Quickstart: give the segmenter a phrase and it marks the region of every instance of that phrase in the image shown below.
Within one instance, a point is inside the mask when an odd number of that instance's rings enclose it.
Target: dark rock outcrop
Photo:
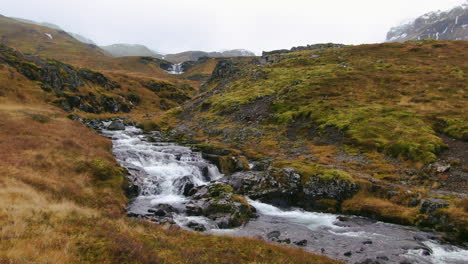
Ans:
[[[355,183],[346,180],[335,178],[326,180],[317,176],[311,175],[305,180],[306,176],[299,174],[295,169],[291,168],[277,169],[269,167],[266,171],[243,171],[235,173],[226,177],[225,181],[233,187],[235,191],[261,201],[281,206],[299,206],[308,209],[318,209],[316,202],[323,199],[331,199],[340,202],[353,196],[359,190],[359,186]]]
[[[311,45],[294,47],[288,50],[288,49],[275,50],[271,51],[263,51],[262,53],[262,57],[264,57],[270,55],[280,54],[306,50],[314,50],[319,49],[336,48],[343,47],[346,45],[340,44],[330,43],[327,43],[323,44],[313,44]]]
[[[114,120],[116,121],[112,121],[107,128],[107,129],[112,130],[125,130],[125,126],[123,122],[124,121],[118,120]]]
[[[30,80],[38,82],[44,91],[53,93],[58,99],[54,101],[56,105],[67,111],[78,109],[85,112],[94,113],[111,112],[109,113],[125,112],[129,112],[133,107],[132,101],[120,96],[111,96],[95,92],[83,93],[79,89],[87,84],[91,84],[99,86],[106,90],[110,90],[120,88],[118,83],[107,78],[101,73],[86,69],[80,69],[64,63],[51,59],[46,59],[41,57],[29,55],[24,55],[6,46],[0,44],[0,62],[8,65],[14,68]]]
[[[191,201],[186,204],[186,212],[188,215],[199,216],[205,216],[212,220],[217,224],[219,228],[231,228],[240,226],[248,222],[250,218],[256,216],[254,208],[249,205],[245,199],[241,196],[234,194],[232,187],[222,183],[214,183],[216,184],[207,185],[198,187],[192,190]]]
[[[219,80],[228,78],[233,76],[240,71],[236,68],[234,63],[232,59],[226,59],[224,60],[220,60],[215,67],[215,68],[209,81]]]
[[[446,208],[449,206],[448,202],[442,199],[429,198],[422,201],[420,209],[420,213],[427,214],[428,214],[432,213],[438,209],[442,208]]]

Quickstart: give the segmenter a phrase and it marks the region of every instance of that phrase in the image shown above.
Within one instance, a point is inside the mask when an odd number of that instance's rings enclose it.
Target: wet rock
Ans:
[[[155,210],[153,209],[149,209],[148,212],[150,212],[154,214],[156,216],[166,216],[167,213],[164,210],[160,209]]]
[[[195,186],[190,176],[185,176],[181,178],[174,181],[174,186],[179,189],[179,193],[183,193],[184,196],[189,196]]]
[[[350,251],[346,252],[343,254],[343,255],[347,257],[351,257],[352,256],[352,252]]]
[[[386,256],[384,255],[381,255],[377,256],[377,259],[385,261],[388,261],[390,259]]]
[[[294,244],[300,246],[307,246],[308,241],[306,240],[301,240],[299,241],[295,241]]]
[[[188,215],[203,216],[207,217],[214,221],[218,226],[220,228],[231,228],[240,226],[248,222],[250,218],[256,216],[255,209],[247,203],[247,201],[241,196],[235,194],[231,186],[221,183],[217,183],[209,185],[201,186],[192,190],[191,201],[186,204],[186,211]]]
[[[400,247],[405,250],[420,250],[424,253],[422,254],[432,254],[432,249],[429,248],[429,247],[422,243],[418,241],[406,241],[401,243]]]
[[[426,241],[427,239],[427,238],[421,235],[416,235],[412,238],[414,238],[414,240],[419,241]]]
[[[273,232],[269,232],[267,235],[267,238],[270,240],[276,239],[280,239],[279,238],[281,234],[280,231],[271,231]]]
[[[374,243],[370,240],[366,240],[362,242],[362,244],[367,245],[373,244]]]
[[[421,206],[420,209],[420,213],[427,214],[429,214],[441,208],[446,208],[449,206],[448,202],[442,199],[430,198],[428,199],[422,200]]]
[[[127,215],[129,217],[133,217],[137,218],[141,216],[141,215],[136,213],[130,212],[128,212]]]
[[[349,217],[345,216],[339,216],[336,218],[340,221],[347,222],[345,221],[350,221],[351,219]]]
[[[116,120],[112,121],[110,125],[106,128],[109,130],[125,130],[125,126],[122,120]]]
[[[376,260],[368,258],[366,260],[359,262],[354,263],[357,264],[380,264],[383,263]]]
[[[154,207],[155,208],[148,209],[148,212],[154,214],[152,215],[161,217],[170,215],[173,213],[179,213],[179,210],[176,208],[168,204],[159,204]]]
[[[284,244],[291,244],[291,241],[288,237],[287,239],[279,240],[276,241],[276,242]]]
[[[202,232],[206,231],[206,227],[202,224],[192,221],[188,222],[190,223],[187,223],[187,227],[190,228],[195,231]]]

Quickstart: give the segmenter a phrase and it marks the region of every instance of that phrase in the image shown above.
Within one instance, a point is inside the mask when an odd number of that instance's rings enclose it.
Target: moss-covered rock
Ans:
[[[247,223],[249,219],[256,216],[254,208],[249,205],[245,198],[239,195],[235,194],[233,188],[229,185],[221,183],[214,183],[216,184],[207,185],[199,187],[192,191],[191,200],[187,207],[187,214],[198,216],[206,216],[215,222],[219,228],[228,228],[237,227]]]

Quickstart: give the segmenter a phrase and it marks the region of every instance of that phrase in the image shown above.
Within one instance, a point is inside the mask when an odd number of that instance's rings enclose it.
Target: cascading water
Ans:
[[[421,231],[415,228],[374,221],[367,218],[320,213],[308,212],[298,209],[284,210],[261,202],[248,200],[250,204],[256,208],[259,216],[244,226],[233,229],[219,229],[210,219],[199,216],[186,216],[185,205],[191,198],[187,194],[187,190],[194,187],[208,184],[223,177],[217,168],[202,158],[201,153],[193,152],[189,148],[161,141],[156,131],[151,136],[151,140],[139,129],[127,126],[125,130],[119,131],[102,130],[103,135],[112,138],[114,154],[121,165],[129,171],[129,177],[139,188],[139,194],[128,207],[129,215],[147,217],[158,222],[168,221],[184,227],[194,222],[198,223],[208,228],[208,233],[217,234],[227,234],[235,236],[254,236],[281,243],[301,246],[307,250],[351,263],[412,263],[435,264],[444,263],[455,264],[468,263],[468,250],[441,243],[436,240],[439,235]],[[174,212],[169,220],[164,216],[154,219],[155,215],[150,211],[159,206],[165,206]]]
[[[179,64],[174,64],[172,65],[170,71],[169,69],[168,73],[173,74],[181,74],[183,73],[182,64],[183,63],[177,63]]]
[[[186,200],[184,193],[189,186],[194,187],[206,184],[221,177],[217,167],[209,163],[202,158],[201,153],[192,152],[189,148],[176,145],[172,143],[159,142],[155,143],[148,142],[142,134],[140,129],[133,127],[126,127],[126,131],[114,131],[104,130],[103,134],[113,139],[113,152],[120,164],[124,167],[128,169],[130,178],[139,189],[139,195],[131,204],[129,208],[129,213],[137,215],[144,215],[148,214],[148,209],[154,208],[157,204],[168,204],[183,211],[183,204]],[[151,135],[157,139],[157,135]]]

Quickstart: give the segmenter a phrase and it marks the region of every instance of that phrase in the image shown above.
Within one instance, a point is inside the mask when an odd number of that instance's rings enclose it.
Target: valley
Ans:
[[[388,35],[391,42],[356,45],[325,43],[264,52],[260,57],[243,48],[216,52],[198,51],[161,54],[142,45],[117,44],[99,47],[85,37],[77,36],[51,24],[0,16],[0,259],[0,263],[351,263],[359,264],[410,263],[465,263],[468,258],[468,57],[468,42],[460,36],[432,39],[432,35],[407,38]],[[463,21],[463,8],[444,13],[449,23]],[[391,31],[402,37],[410,26]],[[457,28],[456,34],[464,35],[464,28]]]

